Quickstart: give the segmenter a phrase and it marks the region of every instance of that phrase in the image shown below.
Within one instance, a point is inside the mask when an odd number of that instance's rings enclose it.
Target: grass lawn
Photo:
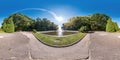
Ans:
[[[72,45],[74,43],[80,41],[83,37],[84,39],[84,35],[85,37],[86,33],[79,33],[68,36],[59,37],[44,35],[46,34],[37,33],[33,33],[33,35],[43,43],[48,45],[55,46],[63,46]],[[54,42],[57,41],[59,42]]]

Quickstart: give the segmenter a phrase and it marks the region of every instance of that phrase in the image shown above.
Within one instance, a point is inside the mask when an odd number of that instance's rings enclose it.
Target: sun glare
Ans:
[[[57,19],[55,20],[58,20],[60,22],[64,20],[64,18],[60,16],[55,18]]]

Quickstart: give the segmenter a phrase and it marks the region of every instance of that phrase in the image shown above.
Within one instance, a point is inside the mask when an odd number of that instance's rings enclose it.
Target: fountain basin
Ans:
[[[40,33],[44,34],[49,35],[59,36],[57,31],[45,31]],[[77,31],[66,31],[62,32],[62,34],[63,36],[68,35],[75,34],[79,32]]]

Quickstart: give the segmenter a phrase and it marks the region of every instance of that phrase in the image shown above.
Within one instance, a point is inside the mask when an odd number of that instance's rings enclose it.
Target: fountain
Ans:
[[[59,25],[57,30],[53,31],[49,31],[41,32],[41,33],[49,35],[52,35],[60,37],[67,35],[75,34],[79,32],[77,31],[67,31],[62,29],[61,26],[62,25]]]
[[[59,24],[57,32],[58,36],[63,36],[63,31],[60,25]]]

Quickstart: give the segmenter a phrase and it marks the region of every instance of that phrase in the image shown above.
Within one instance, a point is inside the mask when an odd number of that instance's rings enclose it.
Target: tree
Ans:
[[[15,27],[15,31],[32,31],[34,28],[34,20],[31,18],[23,14],[19,13],[15,13],[15,14],[10,15],[8,19],[11,17],[13,18],[13,20]]]
[[[10,15],[8,18],[4,19],[4,21],[2,25],[2,29],[6,32],[13,32],[14,30],[17,31],[33,31],[31,30],[35,29],[39,31],[50,30],[55,30],[57,26],[57,25],[52,22],[46,18],[40,19],[42,18],[36,18],[38,19],[34,20],[31,18],[23,14],[19,13],[15,13],[15,14]]]
[[[87,26],[83,26],[79,29],[79,33],[80,32],[84,33],[89,31],[88,27]]]
[[[52,22],[46,18],[41,19],[41,18],[38,17],[35,22],[35,28],[37,31],[41,31],[52,30],[56,30],[57,25]]]
[[[13,18],[11,17],[8,19],[6,18],[3,23],[3,24],[2,28],[4,32],[10,33],[14,32],[14,30],[15,26],[14,28]]]
[[[79,16],[75,16],[77,17],[73,17],[68,20],[68,22],[63,24],[63,29],[72,30],[78,30],[80,27],[85,26],[87,26],[90,30],[90,21],[89,23],[90,17],[88,16],[81,16],[83,17]]]
[[[3,24],[2,22],[2,27],[1,27],[4,32],[6,32],[7,25],[6,24],[7,18],[5,18]]]
[[[106,29],[107,32],[115,32],[115,23],[111,21],[113,20],[109,19],[107,22]]]
[[[91,21],[90,19],[91,23],[91,29],[94,30],[101,30],[105,31],[106,27],[107,21],[110,17],[105,14],[96,13],[91,16]]]
[[[106,27],[107,21],[110,17],[104,14],[96,13],[95,14],[87,16],[78,16],[70,18],[67,22],[63,24],[63,29],[72,30],[77,30],[83,26],[87,26],[89,29],[90,30],[96,30],[105,31],[106,29]]]
[[[118,31],[119,29],[119,27],[116,21],[115,23],[114,21],[115,31]]]

